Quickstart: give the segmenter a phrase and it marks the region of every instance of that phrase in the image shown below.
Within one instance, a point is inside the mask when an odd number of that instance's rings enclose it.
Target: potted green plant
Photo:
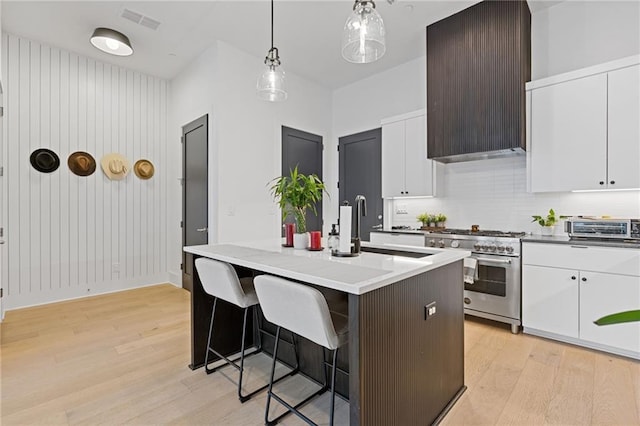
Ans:
[[[440,213],[435,216],[436,227],[445,227],[445,223],[447,219],[446,215]]]
[[[550,209],[546,217],[538,215],[533,215],[532,218],[533,218],[532,222],[536,222],[542,227],[541,232],[542,235],[549,236],[553,235],[554,227],[560,218],[561,219],[568,217],[566,216],[556,216],[555,210]]]
[[[284,222],[288,215],[293,216],[296,224],[296,233],[294,236],[294,248],[307,248],[309,241],[306,226],[306,215],[307,209],[311,209],[316,216],[317,214],[316,203],[322,199],[323,193],[327,192],[324,184],[316,174],[305,175],[298,172],[297,165],[288,176],[283,176],[276,178],[271,181],[273,184],[270,188],[271,194],[277,202],[282,211],[282,221]]]
[[[431,215],[425,212],[418,215],[416,218],[419,222],[421,222],[423,227],[428,227],[430,223],[430,221]]]

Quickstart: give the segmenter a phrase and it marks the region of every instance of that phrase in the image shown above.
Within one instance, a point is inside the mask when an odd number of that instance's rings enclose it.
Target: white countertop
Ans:
[[[184,247],[185,252],[228,262],[232,264],[345,292],[359,295],[462,259],[471,255],[469,251],[395,245],[379,245],[363,242],[363,246],[386,248],[402,251],[425,253],[425,257],[417,258],[362,252],[358,257],[346,258],[332,257],[328,249],[321,251],[310,251],[283,247],[281,238],[267,241],[255,241],[238,243],[191,246]]]

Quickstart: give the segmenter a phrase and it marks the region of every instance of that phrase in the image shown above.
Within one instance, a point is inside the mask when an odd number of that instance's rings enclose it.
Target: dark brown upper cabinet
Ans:
[[[427,27],[427,121],[428,157],[444,163],[497,157],[522,153],[525,149],[525,82],[530,81],[531,67],[531,17],[527,1],[484,1]]]

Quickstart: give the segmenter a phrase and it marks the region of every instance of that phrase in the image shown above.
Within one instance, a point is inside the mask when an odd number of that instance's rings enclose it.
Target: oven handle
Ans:
[[[479,262],[483,261],[496,263],[507,264],[511,264],[513,260],[509,259],[504,260],[502,259],[497,259],[481,258],[477,258],[475,259]]]

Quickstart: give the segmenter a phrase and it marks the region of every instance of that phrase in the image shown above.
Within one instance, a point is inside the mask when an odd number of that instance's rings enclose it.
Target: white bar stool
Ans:
[[[260,336],[263,333],[271,334],[259,328],[257,336],[259,341],[257,349],[245,355],[245,339],[247,324],[248,309],[253,307],[253,318],[257,320],[257,307],[259,303],[254,287],[253,278],[249,277],[239,279],[235,270],[230,264],[212,259],[202,257],[195,260],[196,269],[205,292],[214,297],[205,361],[205,372],[210,374],[225,366],[230,365],[239,370],[238,393],[238,398],[243,403],[259,392],[267,388],[269,383],[245,395],[242,394],[242,386],[245,358],[263,351]],[[222,299],[243,309],[244,311],[240,356],[231,360],[211,347],[214,328],[214,318],[218,299]],[[210,352],[227,362],[213,368],[208,368]],[[292,370],[275,381],[277,382],[287,376],[297,373],[298,369],[297,363],[298,359],[296,350],[296,365]],[[275,335],[276,347],[279,339],[279,335]],[[276,359],[274,349],[274,365]],[[239,360],[240,366],[235,362]],[[272,373],[271,380],[274,378]]]
[[[276,336],[280,334],[282,327],[332,351],[331,386],[330,425],[334,424],[336,364],[338,348],[348,342],[348,318],[343,315],[331,313],[326,300],[322,293],[312,287],[269,275],[261,275],[254,278],[255,289],[264,315],[267,320],[277,326]],[[278,336],[275,346],[265,413],[265,424],[270,425],[276,424],[285,414],[293,413],[310,425],[317,425],[312,421],[297,409],[313,398],[329,389],[326,377],[324,387],[294,406],[289,404],[273,392],[273,381],[278,344]],[[286,407],[288,411],[274,420],[269,420],[269,413],[270,401],[272,397]]]

